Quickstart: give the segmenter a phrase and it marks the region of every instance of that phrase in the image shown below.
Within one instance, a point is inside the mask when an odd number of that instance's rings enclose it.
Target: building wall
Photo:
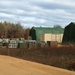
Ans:
[[[40,36],[40,41],[46,41],[44,42],[51,41],[58,41],[58,43],[61,43],[62,42],[63,34],[43,34],[41,35]]]

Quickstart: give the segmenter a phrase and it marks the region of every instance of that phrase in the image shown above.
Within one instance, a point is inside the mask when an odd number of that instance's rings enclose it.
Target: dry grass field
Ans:
[[[71,70],[75,70],[75,46],[62,46],[64,47],[52,48],[48,48],[50,47],[45,48],[41,48],[35,49],[37,48],[27,49],[23,48],[25,49],[20,48],[22,49],[11,49],[1,48],[0,51],[0,55],[6,55],[19,58],[22,59],[36,62],[41,63],[47,65],[53,66],[66,69]]]

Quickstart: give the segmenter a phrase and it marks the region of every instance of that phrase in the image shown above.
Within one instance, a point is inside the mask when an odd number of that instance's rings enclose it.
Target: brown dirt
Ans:
[[[47,65],[39,64],[37,63],[24,60],[11,57],[7,56],[1,56],[0,54],[0,75],[75,75],[75,72],[74,71],[70,71],[58,68],[52,67]]]

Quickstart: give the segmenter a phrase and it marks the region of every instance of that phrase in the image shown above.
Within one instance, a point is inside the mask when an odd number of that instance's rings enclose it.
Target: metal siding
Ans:
[[[41,36],[41,41],[46,41],[44,42],[51,41],[58,41],[58,43],[61,43],[62,42],[63,34],[43,34],[43,36]]]

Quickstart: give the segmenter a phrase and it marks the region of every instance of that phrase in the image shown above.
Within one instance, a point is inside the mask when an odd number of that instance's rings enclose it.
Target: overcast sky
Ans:
[[[13,22],[15,23],[20,22],[22,26],[27,27],[38,26],[42,26],[51,27],[55,25],[62,25],[60,26],[64,27],[70,23],[71,22],[75,22],[75,0],[0,0],[0,23],[2,20],[2,22],[4,21]]]

